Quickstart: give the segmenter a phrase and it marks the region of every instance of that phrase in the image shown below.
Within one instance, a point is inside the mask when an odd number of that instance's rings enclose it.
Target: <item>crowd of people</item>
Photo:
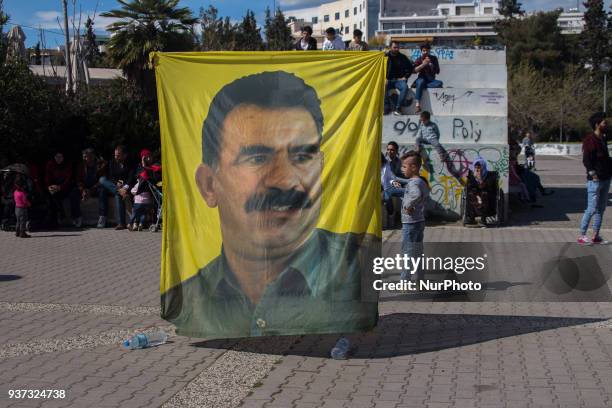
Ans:
[[[113,157],[107,160],[97,155],[93,148],[83,149],[81,160],[74,162],[68,161],[63,150],[56,150],[51,159],[43,166],[18,164],[8,167],[2,173],[2,182],[0,186],[0,203],[1,225],[3,230],[9,230],[14,216],[15,224],[15,232],[18,237],[28,238],[30,212],[35,209],[40,226],[47,228],[55,228],[66,223],[68,216],[64,209],[64,201],[68,201],[70,222],[73,227],[80,228],[83,224],[81,209],[82,203],[88,200],[95,200],[98,215],[97,224],[98,229],[107,227],[109,199],[114,199],[115,208],[116,230],[142,231],[148,216],[154,206],[152,186],[161,182],[161,165],[154,163],[153,153],[147,149],[141,149],[138,163],[133,163],[130,159],[125,145],[117,145]]]
[[[437,57],[431,54],[431,44],[423,43],[420,47],[421,55],[413,62],[407,56],[400,52],[400,43],[393,40],[387,53],[388,62],[386,76],[386,105],[390,106],[394,115],[403,115],[401,108],[407,103],[407,96],[409,87],[408,82],[410,76],[416,73],[417,77],[412,86],[415,88],[416,110],[417,115],[422,111],[421,102],[424,90],[428,88],[443,88],[443,83],[435,77],[440,74],[440,66]],[[322,50],[327,51],[335,50],[362,51],[369,51],[368,42],[363,41],[363,32],[357,28],[353,32],[353,39],[346,42],[342,40],[342,36],[337,34],[333,26],[326,29]],[[312,37],[313,29],[309,26],[304,26],[301,31],[301,37],[294,45],[294,50],[317,50],[317,41]],[[397,96],[393,98],[393,92],[399,92]]]

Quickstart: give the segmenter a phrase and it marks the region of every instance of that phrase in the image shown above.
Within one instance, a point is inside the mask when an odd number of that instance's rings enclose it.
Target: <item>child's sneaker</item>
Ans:
[[[142,224],[138,224],[137,229],[137,231],[141,232],[142,230],[143,232],[143,226]]]
[[[128,226],[127,227],[128,231],[135,231],[135,229],[131,223],[130,223],[126,225]]]
[[[592,239],[592,243],[594,244],[603,245],[607,245],[609,242],[603,238],[599,235],[597,235]]]
[[[592,245],[592,243],[587,236],[583,235],[578,238],[577,243],[580,245]]]

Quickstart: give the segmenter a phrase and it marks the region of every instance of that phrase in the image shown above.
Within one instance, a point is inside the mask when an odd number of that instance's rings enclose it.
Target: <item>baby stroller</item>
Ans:
[[[464,226],[475,225],[475,217],[481,217],[481,223],[485,226],[500,226],[505,221],[505,209],[504,192],[499,186],[499,174],[494,171],[485,171],[486,175],[483,181],[479,183],[475,176],[472,168],[468,174],[466,184],[461,197],[461,214]]]

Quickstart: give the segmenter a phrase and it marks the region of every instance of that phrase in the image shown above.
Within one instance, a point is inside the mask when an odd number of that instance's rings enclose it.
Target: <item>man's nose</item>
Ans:
[[[264,177],[264,186],[267,188],[277,188],[283,190],[289,190],[295,188],[300,185],[300,180],[298,170],[290,161],[287,156],[279,156],[273,161],[268,171]]]

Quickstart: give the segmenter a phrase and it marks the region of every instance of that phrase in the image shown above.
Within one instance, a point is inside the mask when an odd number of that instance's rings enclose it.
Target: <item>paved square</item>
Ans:
[[[355,350],[351,359],[344,361],[332,361],[327,355],[338,336],[304,336],[216,341],[172,336],[167,344],[153,349],[126,351],[119,346],[122,339],[139,328],[160,327],[172,333],[172,326],[159,318],[159,234],[106,230],[36,232],[31,240],[16,239],[10,232],[0,235],[0,407],[465,407],[612,407],[612,305],[609,301],[557,302],[513,302],[530,283],[529,262],[542,257],[537,244],[570,244],[576,237],[576,226],[585,202],[581,164],[576,158],[538,159],[538,171],[545,185],[554,187],[557,193],[542,199],[543,208],[520,208],[512,213],[510,226],[497,229],[466,229],[458,225],[429,226],[425,237],[430,246],[440,243],[481,242],[509,249],[495,254],[521,266],[522,274],[498,280],[485,291],[497,302],[475,302],[387,293],[381,295],[379,325],[373,332],[350,335]],[[9,389],[65,389],[66,399],[10,400],[6,394]],[[401,237],[398,231],[385,231],[384,255],[395,255]],[[611,293],[609,281],[605,278],[600,287],[603,298]],[[532,249],[516,255],[510,248],[521,243]],[[611,237],[612,216],[609,210],[603,223]],[[612,247],[603,247],[602,256],[612,255]],[[610,269],[607,263],[601,267],[604,279]]]

